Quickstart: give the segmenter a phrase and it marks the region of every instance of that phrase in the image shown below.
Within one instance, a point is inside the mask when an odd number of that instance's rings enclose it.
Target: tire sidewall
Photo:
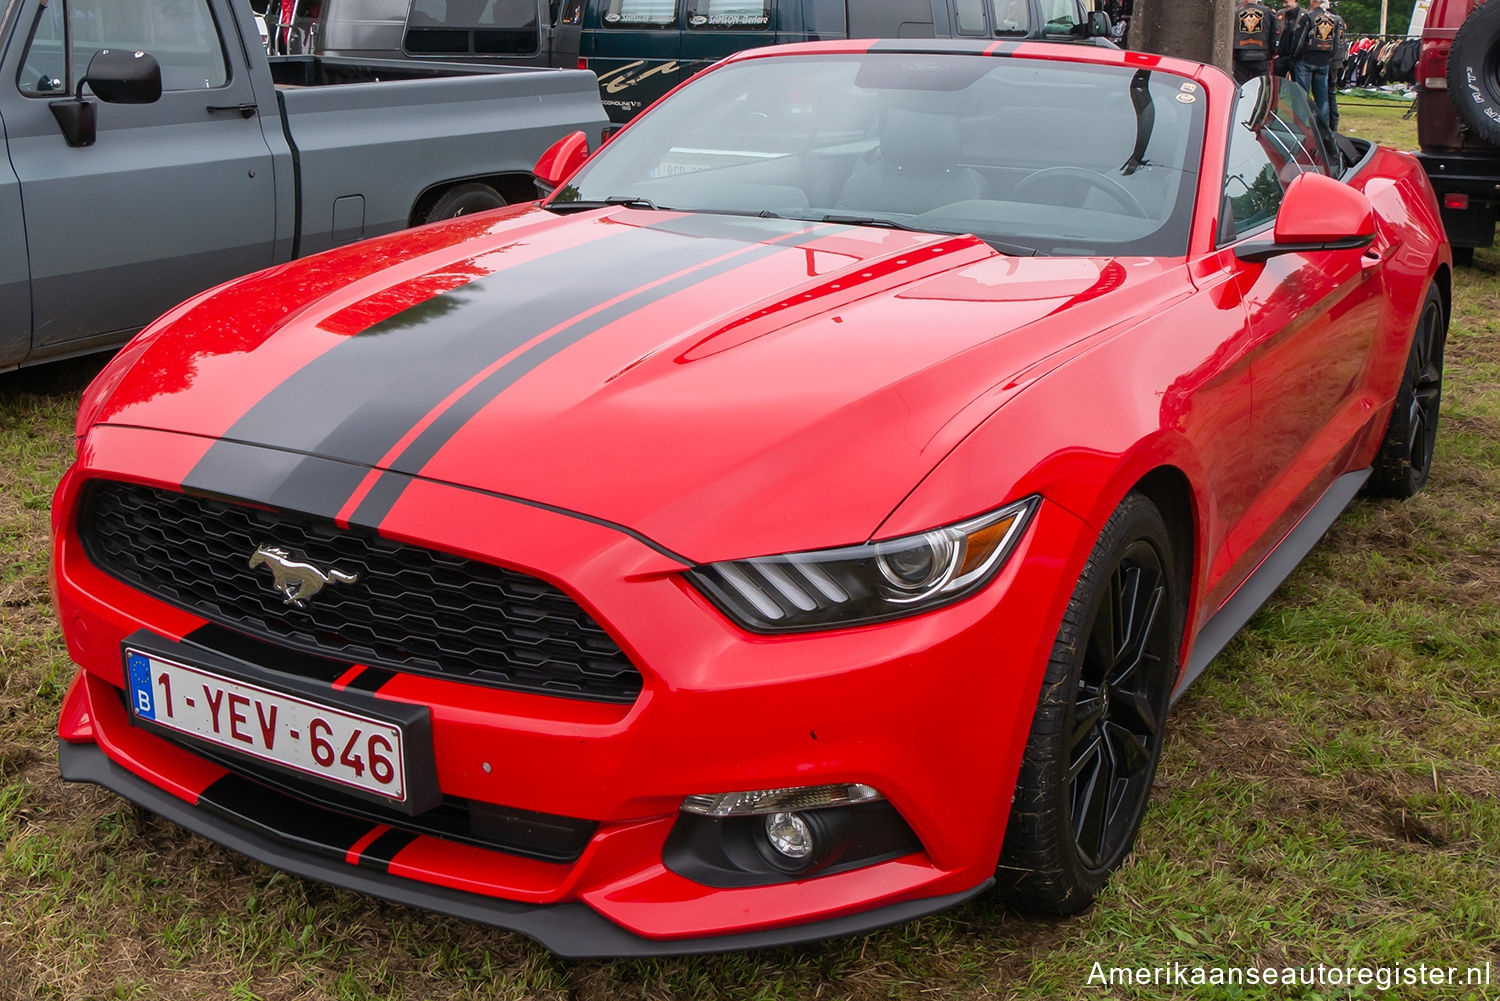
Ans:
[[[1167,625],[1170,654],[1175,668],[1180,644],[1179,583],[1173,579],[1173,555],[1166,525],[1154,505],[1137,495],[1130,495],[1116,514],[1123,517],[1099,541],[1070,604],[1076,604],[1083,616],[1078,620],[1085,630],[1071,646],[1069,668],[1063,690],[1066,696],[1061,735],[1072,732],[1076,707],[1074,696],[1082,674],[1087,633],[1108,594],[1109,578],[1127,550],[1137,541],[1147,541],[1155,550],[1162,567],[1167,591],[1163,608],[1171,617]],[[1096,894],[1106,882],[1109,874],[1131,851],[1157,769],[1165,727],[1160,725],[1150,749],[1145,778],[1147,791],[1130,822],[1131,830],[1115,858],[1107,859],[1099,869],[1089,868],[1080,856],[1071,830],[1071,808],[1067,778],[1069,748],[1061,748],[1051,763],[1053,773],[1050,792],[1056,797],[1054,814],[1061,825],[1058,835],[1069,848],[1064,860],[1073,879]],[[1169,693],[1164,693],[1160,710],[1163,724]]]
[[[1158,509],[1143,494],[1129,493],[1103,527],[1070,597],[1047,666],[1017,782],[996,873],[998,890],[1013,907],[1053,914],[1075,914],[1087,908],[1105,884],[1112,869],[1131,851],[1159,761],[1168,693],[1161,693],[1162,711],[1145,776],[1146,788],[1119,851],[1100,868],[1089,868],[1081,858],[1073,833],[1068,775],[1071,753],[1071,732],[1089,632],[1108,591],[1109,578],[1127,550],[1137,541],[1148,541],[1160,560],[1167,589],[1164,611],[1167,616],[1168,689],[1178,678],[1188,583],[1175,557],[1166,524]]]
[[[1500,63],[1500,3],[1489,2],[1479,5],[1457,30],[1449,55],[1446,74],[1450,98],[1461,121],[1477,135],[1493,145],[1500,146],[1500,83],[1495,70]]]

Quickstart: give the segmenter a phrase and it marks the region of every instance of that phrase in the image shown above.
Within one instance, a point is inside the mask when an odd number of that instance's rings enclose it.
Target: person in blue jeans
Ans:
[[[1294,46],[1293,79],[1311,95],[1314,105],[1325,122],[1332,122],[1332,111],[1330,99],[1330,66],[1342,41],[1341,20],[1328,9],[1324,0],[1310,0],[1310,8],[1299,21]]]

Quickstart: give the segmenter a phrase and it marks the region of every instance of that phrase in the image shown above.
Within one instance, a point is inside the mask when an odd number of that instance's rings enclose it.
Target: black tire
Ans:
[[[1473,267],[1475,247],[1459,247],[1455,246],[1451,248],[1454,267]]]
[[[1130,494],[1108,520],[1086,564],[1068,606],[1047,669],[1012,804],[997,872],[997,886],[1009,905],[1028,911],[1064,915],[1086,910],[1134,844],[1159,759],[1169,694],[1177,676],[1186,587],[1174,578],[1171,539],[1159,510],[1141,494]]]
[[[1440,292],[1430,285],[1422,307],[1390,419],[1366,491],[1377,496],[1405,499],[1420,491],[1428,478],[1435,444],[1440,406],[1447,321]]]
[[[1474,10],[1457,30],[1448,58],[1447,71],[1448,92],[1460,120],[1488,143],[1500,146],[1500,4],[1483,3]]]
[[[428,208],[422,218],[421,222],[433,222],[503,207],[507,203],[494,189],[483,183],[471,182],[457,185],[444,191]]]

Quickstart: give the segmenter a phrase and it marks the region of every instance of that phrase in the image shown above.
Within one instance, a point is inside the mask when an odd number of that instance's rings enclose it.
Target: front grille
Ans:
[[[367,531],[340,528],[330,521],[115,481],[95,481],[81,505],[78,530],[88,556],[102,570],[134,588],[224,626],[284,646],[345,661],[521,691],[617,703],[632,703],[640,692],[641,675],[607,633],[570,597],[542,580],[486,563],[389,540]],[[272,587],[269,569],[248,567],[249,556],[266,543],[282,546],[300,561],[359,575],[356,583],[329,585],[302,609],[287,604]]]

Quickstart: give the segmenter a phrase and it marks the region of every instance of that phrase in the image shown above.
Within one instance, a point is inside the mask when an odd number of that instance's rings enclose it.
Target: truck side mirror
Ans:
[[[140,51],[101,49],[92,57],[73,99],[50,102],[49,106],[68,145],[75,148],[92,146],[96,138],[96,105],[83,99],[83,88],[87,85],[102,102],[124,104],[149,104],[160,99],[162,92],[161,70],[158,61],[150,54]]]
[[[90,60],[83,82],[104,102],[122,104],[147,104],[156,102],[162,96],[162,78],[160,65],[156,59],[147,52],[107,49],[101,49]]]
[[[588,143],[586,134],[581,131],[576,131],[556,141],[540,156],[533,170],[537,186],[549,194],[568,180],[582,166],[588,155]]]

